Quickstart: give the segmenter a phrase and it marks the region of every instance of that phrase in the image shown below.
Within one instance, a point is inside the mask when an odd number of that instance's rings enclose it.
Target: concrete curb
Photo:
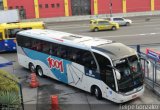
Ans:
[[[101,14],[99,15],[91,15],[77,16],[62,17],[48,18],[43,18],[35,19],[31,19],[21,20],[24,21],[43,21],[47,23],[54,22],[61,22],[70,21],[74,21],[87,20],[97,18],[103,18],[110,17],[110,14]],[[145,12],[138,12],[124,13],[120,13],[112,14],[112,16],[126,17],[130,17],[145,16],[156,15],[160,15],[160,11],[149,11]]]

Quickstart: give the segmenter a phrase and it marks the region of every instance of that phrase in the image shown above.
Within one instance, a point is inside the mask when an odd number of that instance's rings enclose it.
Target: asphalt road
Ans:
[[[160,43],[160,22],[159,18],[160,16],[152,16],[154,17],[149,16],[147,17],[137,17],[131,18],[129,19],[133,20],[133,24],[130,26],[124,26],[119,29],[120,30],[112,31],[110,30],[106,31],[94,32],[90,32],[89,27],[89,21],[72,22],[54,23],[47,24],[49,29],[50,29],[67,32],[76,34],[85,35],[93,37],[105,38],[106,39],[113,40],[119,42],[121,42],[127,45],[144,44],[156,43]],[[150,20],[145,20],[148,19]]]
[[[39,88],[35,89],[30,89],[28,85],[27,77],[29,76],[29,70],[25,69],[18,64],[17,59],[16,53],[1,53],[0,56],[12,61],[15,61],[13,66],[14,74],[21,78],[20,79],[23,85],[23,89],[24,101],[27,107],[33,105],[37,103],[40,105],[36,106],[29,110],[35,110],[37,106],[37,110],[46,110],[50,109],[50,106],[45,106],[42,104],[50,103],[50,95],[51,95],[55,94],[59,96],[59,100],[60,104],[62,110],[106,110],[111,108],[114,109],[120,109],[120,105],[114,103],[104,99],[100,101],[95,98],[95,97],[90,95],[90,94],[80,90],[56,81],[52,80],[48,78],[38,78],[40,82],[41,86]],[[121,29],[114,31],[110,31],[90,32],[89,27],[89,21],[64,22],[58,23],[53,23],[47,24],[48,29],[52,29],[55,30],[68,32],[77,34],[90,36],[113,40],[119,42],[121,42],[127,45],[131,45],[144,44],[142,48],[144,51],[146,47],[150,47],[155,48],[160,50],[159,45],[160,47],[160,22],[159,18],[160,16],[155,16],[153,17],[149,16],[147,17],[129,18],[133,20],[133,24],[130,26],[124,26],[120,28]],[[139,98],[135,99],[124,104],[126,105],[133,104],[160,104],[160,98],[153,92],[147,88],[146,89],[144,95]],[[145,20],[149,18],[151,20]],[[32,105],[27,105],[27,104],[31,104]],[[125,109],[121,109],[122,110],[127,110]],[[28,107],[26,110],[29,109]]]

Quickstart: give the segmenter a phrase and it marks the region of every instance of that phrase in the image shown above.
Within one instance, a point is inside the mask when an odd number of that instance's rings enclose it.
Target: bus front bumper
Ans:
[[[138,88],[137,88],[130,92],[126,93],[121,93],[117,94],[116,99],[115,97],[114,102],[119,103],[123,103],[134,99],[143,95],[145,88],[146,87],[142,86]]]

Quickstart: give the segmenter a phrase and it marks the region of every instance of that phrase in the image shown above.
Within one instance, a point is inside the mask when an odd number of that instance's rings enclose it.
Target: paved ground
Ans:
[[[64,84],[48,78],[40,78],[38,77],[40,83],[40,87],[39,88],[31,89],[29,86],[29,82],[28,78],[30,73],[29,72],[29,71],[21,67],[17,62],[17,58],[16,53],[1,53],[0,56],[1,56],[11,61],[15,61],[13,67],[12,67],[14,72],[13,74],[17,75],[22,83],[23,87],[23,94],[24,98],[25,110],[46,110],[50,109],[51,105],[49,105],[51,100],[50,101],[50,96],[55,94],[59,96],[59,100],[60,106],[62,110],[96,110],[105,110],[110,108],[115,109],[120,109],[121,105],[116,104],[110,101],[104,99],[100,101],[95,98],[95,97],[90,95],[90,94],[80,90]],[[142,51],[146,52],[145,51],[146,47],[153,48],[159,50],[160,50],[159,46],[160,42],[159,32],[160,30],[159,25],[160,27],[160,22],[159,17],[150,17],[150,21],[146,22],[145,18],[140,18],[130,18],[134,20],[134,24],[128,27],[121,27],[121,29],[116,31],[103,31],[95,33],[96,32],[90,32],[88,26],[88,21],[71,22],[55,23],[48,24],[48,28],[77,34],[88,35],[94,37],[98,36],[97,37],[114,40],[120,42],[121,42],[127,45],[132,45],[132,47],[135,48],[133,45],[140,44],[148,44],[142,46]],[[126,103],[125,102],[126,105],[133,104],[160,104],[160,99],[155,93],[150,90],[146,88],[144,95],[141,97]],[[38,106],[35,105],[38,104]]]
[[[38,77],[38,79],[40,83],[40,87],[38,88],[31,89],[29,86],[29,78],[30,72],[26,69],[20,66],[19,66],[17,62],[14,62],[13,69],[14,67],[14,74],[18,76],[22,84],[23,88],[23,96],[25,108],[25,110],[49,110],[51,107],[50,102],[51,104],[51,95],[57,95],[59,98],[59,103],[61,110],[86,110],[106,110],[106,108],[111,108],[114,110],[119,110],[122,105],[116,104],[112,102],[105,99],[99,101],[93,96],[92,96],[88,93],[78,89],[59,82],[49,78],[42,78]],[[144,95],[139,98],[136,99],[128,102],[124,104],[123,105],[138,104],[159,104],[160,102],[160,97],[157,96],[154,92],[147,88],[146,89]],[[14,59],[17,60],[16,55],[16,53],[8,53],[6,54],[0,54],[4,57],[10,60],[10,59]]]

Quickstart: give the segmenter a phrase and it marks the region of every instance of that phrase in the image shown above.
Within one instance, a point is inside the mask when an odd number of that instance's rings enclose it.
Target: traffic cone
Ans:
[[[60,110],[58,103],[58,97],[56,95],[52,95],[51,97],[51,101],[52,109],[50,110]]]
[[[30,87],[33,88],[35,88],[39,86],[39,82],[38,81],[35,73],[31,73],[31,74]]]

